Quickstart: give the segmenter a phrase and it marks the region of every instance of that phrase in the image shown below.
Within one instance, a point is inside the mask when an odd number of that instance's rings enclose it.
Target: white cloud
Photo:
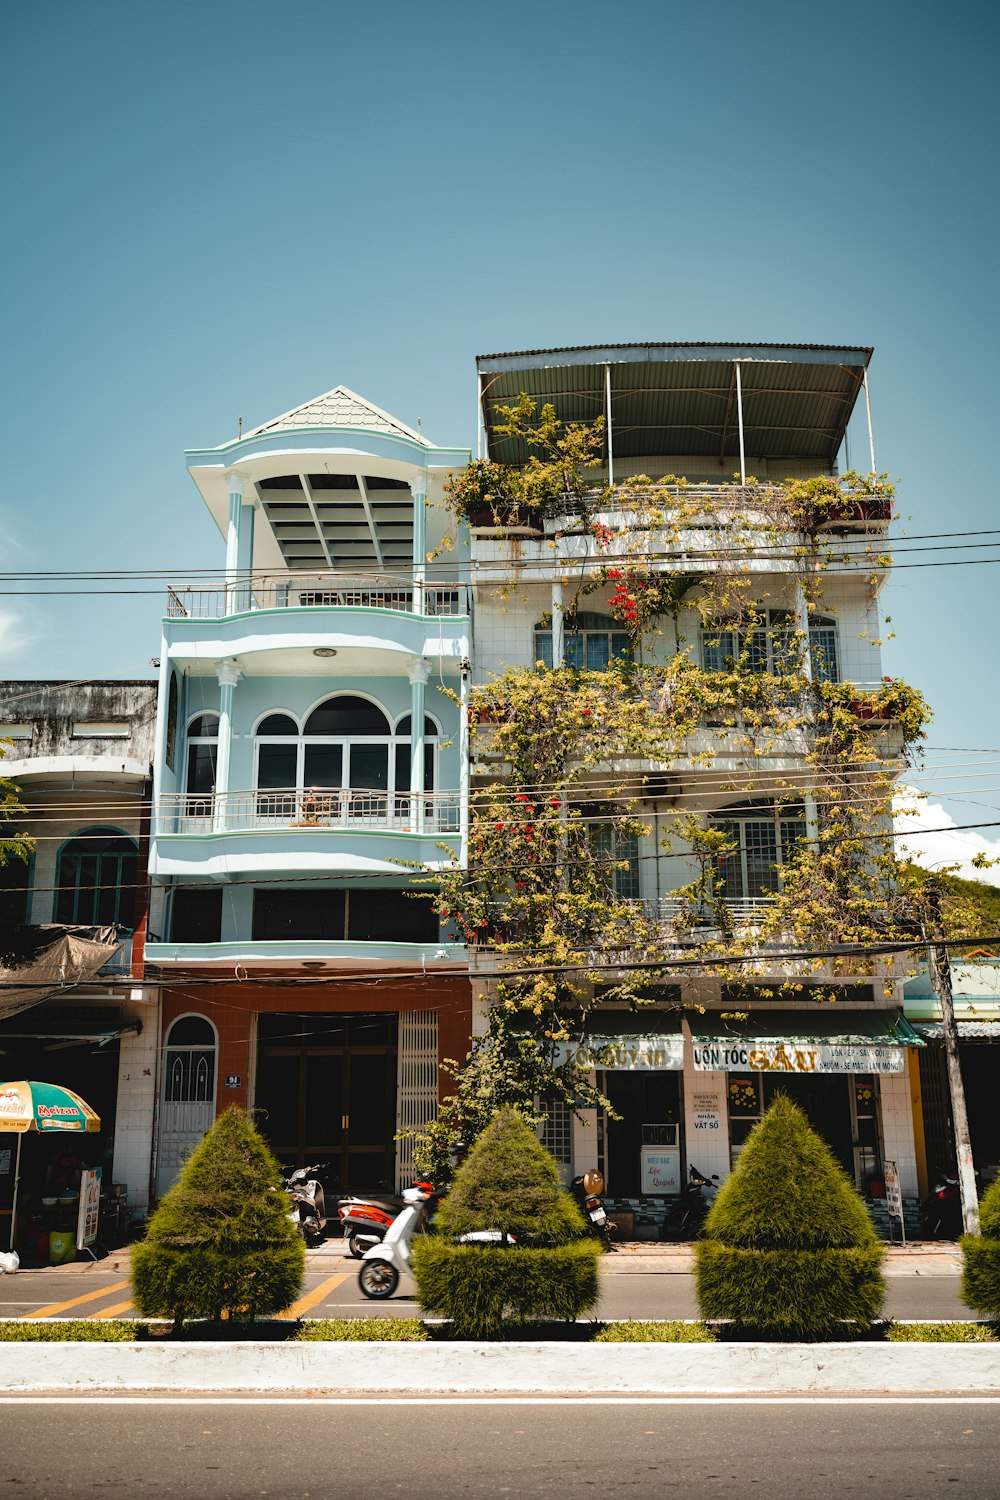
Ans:
[[[894,798],[894,824],[897,834],[905,835],[896,839],[897,853],[901,859],[911,859],[925,868],[951,866],[957,866],[954,872],[964,878],[975,879],[1000,886],[1000,866],[981,870],[974,867],[971,860],[979,853],[991,859],[1000,859],[1000,838],[990,838],[975,829],[955,831],[956,821],[940,803],[925,798],[917,789],[903,786]]]

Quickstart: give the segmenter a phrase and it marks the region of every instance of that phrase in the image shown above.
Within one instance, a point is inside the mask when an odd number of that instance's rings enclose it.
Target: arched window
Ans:
[[[395,744],[389,720],[379,705],[358,696],[338,695],[325,700],[309,714],[300,733],[291,717],[281,713],[267,716],[256,729],[256,779],[258,816],[297,817],[306,822],[323,821],[346,814],[351,817],[384,817],[396,782]]]
[[[164,1069],[164,1101],[169,1104],[209,1104],[215,1101],[216,1030],[206,1018],[194,1014],[181,1017],[174,1021],[168,1032]]]
[[[186,786],[187,797],[186,808],[188,816],[211,816],[216,780],[219,725],[219,716],[214,713],[203,713],[194,718],[188,726],[187,737]]]
[[[580,611],[567,622],[564,631],[564,665],[579,670],[597,671],[606,670],[616,661],[630,661],[631,649],[628,636],[611,617],[599,613]],[[534,631],[535,659],[551,669],[553,665],[553,636],[551,627],[539,624]]]
[[[759,612],[759,621],[750,629],[734,627],[706,628],[701,631],[702,665],[706,671],[729,671],[738,663],[749,672],[782,675],[800,671],[801,663],[794,617],[788,610],[768,610]],[[809,641],[813,680],[823,682],[836,682],[840,680],[836,622],[829,616],[811,616],[809,622]]]
[[[72,925],[118,925],[131,930],[134,919],[136,891],[137,847],[134,841],[113,828],[99,827],[77,836],[64,846],[59,857],[57,879],[56,921]]]

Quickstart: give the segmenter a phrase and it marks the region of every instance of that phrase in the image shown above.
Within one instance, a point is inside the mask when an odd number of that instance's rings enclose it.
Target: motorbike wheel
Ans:
[[[350,1235],[348,1238],[348,1249],[351,1256],[360,1260],[365,1252],[364,1247],[360,1246],[356,1235]]]
[[[399,1272],[390,1262],[372,1259],[363,1262],[359,1274],[359,1286],[363,1294],[370,1299],[376,1300],[390,1297],[398,1287],[399,1279]]]

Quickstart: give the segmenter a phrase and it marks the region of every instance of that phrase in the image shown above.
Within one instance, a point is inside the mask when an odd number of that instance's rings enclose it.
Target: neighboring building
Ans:
[[[463,1056],[471,1033],[466,951],[441,930],[427,900],[411,895],[419,876],[447,858],[442,845],[464,859],[467,811],[466,697],[471,646],[469,602],[455,554],[429,567],[446,529],[440,494],[447,473],[468,461],[467,451],[440,448],[346,388],[338,387],[228,444],[187,454],[191,476],[226,542],[219,581],[170,590],[163,630],[150,870],[152,885],[147,966],[165,988],[156,1181],[161,1193],[218,1110],[232,1103],[248,1106],[284,1163],[328,1162],[324,1180],[332,1190],[393,1188],[408,1177],[411,1147],[396,1132],[425,1123],[438,1106],[441,1059]]]
[[[1000,1111],[997,1107],[993,1075],[998,1054],[991,1049],[1000,1043],[1000,956],[985,954],[950,964],[963,1084],[965,1091],[974,1164],[984,1184],[993,1180],[1000,1170]],[[920,1052],[919,1116],[917,1134],[922,1193],[930,1189],[932,1175],[957,1169],[940,1010],[926,968],[922,963],[920,973],[905,984],[905,1015],[927,1044]]]
[[[751,1128],[780,1086],[802,1103],[859,1185],[878,1196],[884,1158],[898,1162],[905,1196],[919,1189],[911,1094],[916,1088],[916,1036],[901,1014],[901,979],[880,974],[876,982],[846,981],[827,968],[808,982],[835,989],[838,1005],[810,1008],[808,984],[796,1003],[774,998],[766,986],[802,977],[801,968],[759,966],[752,987],[735,991],[710,978],[680,979],[660,1012],[608,1012],[595,1023],[610,1034],[636,1033],[603,1078],[620,1123],[555,1107],[547,1133],[567,1172],[602,1165],[611,1195],[640,1208],[679,1188],[690,1164],[724,1178]],[[493,431],[498,407],[525,392],[540,403],[551,401],[563,422],[606,420],[604,467],[594,473],[595,485],[618,484],[634,475],[685,475],[684,503],[701,496],[707,515],[740,501],[748,475],[756,481],[743,504],[767,506],[767,483],[837,473],[854,404],[866,391],[870,348],[687,344],[543,350],[479,357],[483,453],[497,463],[524,463],[524,447]],[[726,869],[726,897],[736,928],[752,926],[755,911],[778,886],[783,850],[806,831],[816,807],[778,811],[767,794],[767,781],[802,773],[806,744],[791,737],[759,755],[748,778],[743,760],[713,735],[710,718],[700,732],[700,747],[714,753],[708,766],[693,752],[647,786],[642,813],[651,827],[617,877],[620,894],[656,905],[666,926],[672,917],[667,894],[697,874],[693,856],[663,850],[662,837],[678,804],[726,827],[739,844]],[[555,662],[603,668],[626,644],[609,607],[610,585],[588,595],[584,613],[565,619],[571,583],[601,561],[600,542],[588,529],[554,517],[538,531],[503,537],[490,518],[472,527],[471,562],[475,610],[475,680],[483,683],[509,666]],[[755,671],[776,671],[790,625],[808,635],[812,675],[874,688],[881,682],[877,595],[885,574],[872,587],[872,567],[861,558],[824,579],[821,611],[808,612],[792,551],[763,536],[739,565],[753,580],[751,595],[760,612]],[[685,556],[658,564],[699,574],[717,568],[721,520],[685,527]],[[748,1067],[748,1053],[777,1055],[781,1044],[818,1049],[838,1072],[804,1074]],[[720,629],[703,630],[694,607],[682,610],[679,632],[706,670],[718,670],[731,647]],[[881,534],[890,520],[889,505],[877,503],[837,519],[839,535]],[[643,661],[666,660],[676,648],[670,628],[643,643]],[[486,785],[499,774],[486,760],[473,768],[474,785]],[[726,793],[723,773],[739,771],[745,790]],[[628,522],[612,509],[598,518],[615,532]],[[871,725],[894,753],[892,725]],[[477,985],[478,1027],[489,989]],[[868,441],[853,466],[869,469]],[[747,1022],[722,1018],[721,1013],[750,1011]],[[662,497],[668,511],[678,492],[667,485]],[[675,1001],[689,1008],[682,1022]]]
[[[157,992],[142,983],[142,950],[146,928],[146,862],[157,683],[142,680],[85,682],[9,681],[0,684],[0,740],[7,740],[0,773],[18,786],[25,811],[12,825],[35,840],[29,864],[14,859],[0,868],[0,1047],[3,1077],[63,1083],[80,1093],[101,1116],[102,1131],[73,1142],[89,1165],[102,1165],[105,1184],[124,1184],[132,1210],[148,1205],[157,1053]],[[31,1136],[23,1143],[22,1184],[26,1204],[38,1196],[54,1137]],[[4,1178],[0,1176],[0,1207],[10,1205]]]

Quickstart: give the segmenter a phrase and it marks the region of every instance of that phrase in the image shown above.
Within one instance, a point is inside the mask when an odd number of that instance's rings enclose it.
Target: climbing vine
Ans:
[[[433,889],[437,912],[472,949],[475,964],[489,980],[489,1028],[465,1062],[452,1065],[457,1090],[423,1147],[440,1161],[448,1139],[475,1134],[495,1108],[510,1104],[534,1119],[546,1099],[610,1108],[561,1043],[585,1036],[592,1006],[614,999],[638,1008],[662,997],[679,955],[733,984],[775,973],[767,949],[861,946],[898,936],[891,797],[900,769],[917,754],[929,714],[921,694],[897,679],[862,687],[813,669],[810,624],[830,568],[849,569],[873,592],[890,561],[880,531],[893,506],[888,476],[856,474],[704,487],[677,475],[632,477],[613,488],[592,483],[602,452],[603,425],[564,425],[524,395],[501,412],[500,432],[523,441],[530,456],[522,469],[479,462],[451,481],[449,502],[457,519],[472,519],[486,504],[497,527],[528,514],[541,535],[537,556],[511,550],[514,579],[539,562],[561,570],[566,628],[571,629],[583,600],[594,595],[628,636],[631,652],[599,673],[559,665],[513,668],[472,691],[469,738],[481,789],[473,795],[467,868],[448,867]],[[725,891],[739,846],[725,809],[742,799],[761,799],[789,836],[779,870],[750,922],[738,919]],[[652,911],[633,897],[635,849],[650,847],[650,787],[676,788],[663,847],[687,873]],[[778,987],[801,990],[804,979],[858,973],[858,960],[804,959]],[[698,772],[712,770],[710,796],[700,796]],[[717,670],[696,660],[701,639]],[[673,639],[656,645],[668,618]]]

